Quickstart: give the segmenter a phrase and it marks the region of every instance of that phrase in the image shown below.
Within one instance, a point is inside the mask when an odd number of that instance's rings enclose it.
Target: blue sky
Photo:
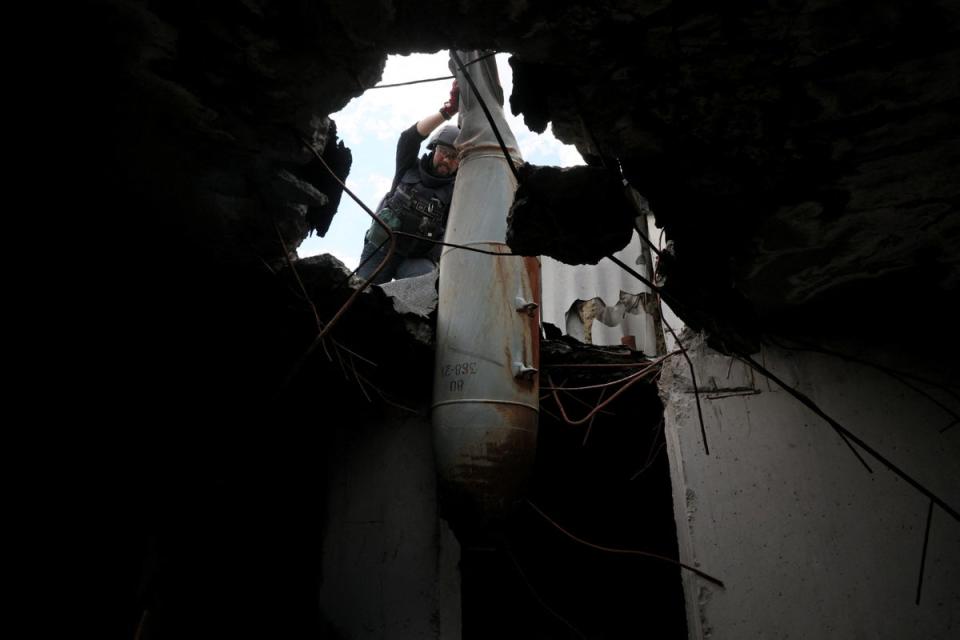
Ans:
[[[340,138],[353,152],[353,165],[346,185],[372,209],[389,188],[393,176],[396,142],[400,133],[420,119],[438,110],[448,96],[452,80],[403,87],[369,90],[330,117],[337,123]],[[304,257],[330,252],[352,269],[358,265],[364,234],[370,223],[370,217],[345,193],[326,237],[310,236],[299,246],[297,255]],[[582,158],[573,146],[563,144],[556,140],[549,129],[541,136],[525,128],[521,117],[511,115],[508,102],[504,110],[524,159],[532,164],[562,166],[583,164]],[[434,54],[393,55],[388,58],[381,83],[393,83],[449,75],[447,51]],[[512,71],[507,61],[509,54],[498,54],[496,58],[506,97],[512,92]]]

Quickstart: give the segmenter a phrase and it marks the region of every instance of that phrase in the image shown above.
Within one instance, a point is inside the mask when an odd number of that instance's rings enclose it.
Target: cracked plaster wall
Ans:
[[[827,423],[766,379],[700,343],[689,350],[696,369],[710,454],[705,456],[687,365],[675,358],[662,377],[661,394],[666,404],[666,428],[681,559],[726,582],[724,590],[685,572],[684,585],[691,639],[796,638],[948,639],[956,637],[960,624],[960,524],[940,509],[934,511],[920,605],[915,602],[928,500],[864,452],[875,473],[868,474]],[[785,382],[800,389],[826,412],[956,508],[960,488],[960,431],[938,432],[952,420],[945,411],[882,372],[828,356],[764,348],[761,361]],[[943,375],[942,365],[931,365],[918,356],[909,362],[913,374]],[[931,393],[958,411],[960,402],[934,389]]]
[[[322,580],[319,597],[323,613],[340,637],[356,640],[456,640],[461,635],[459,544],[445,521],[438,517],[432,435],[429,421],[419,417],[397,415],[376,420],[354,421],[341,425],[327,451],[329,473],[327,527],[323,542]]]

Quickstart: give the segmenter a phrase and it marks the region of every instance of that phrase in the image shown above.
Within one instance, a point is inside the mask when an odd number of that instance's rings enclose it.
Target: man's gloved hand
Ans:
[[[449,99],[444,104],[439,111],[445,120],[448,120],[459,111],[459,88],[457,80],[454,80],[451,87]]]

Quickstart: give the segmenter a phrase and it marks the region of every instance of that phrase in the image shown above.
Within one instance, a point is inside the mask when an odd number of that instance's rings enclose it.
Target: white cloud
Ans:
[[[376,200],[385,195],[392,185],[393,177],[377,173],[373,173],[368,175],[366,180],[369,190]]]
[[[567,166],[584,165],[585,163],[580,153],[574,145],[561,144],[558,140],[557,146],[558,146],[557,152],[560,158],[559,166]]]
[[[451,80],[382,89],[371,89],[353,100],[341,111],[330,116],[337,122],[340,136],[348,146],[362,143],[369,138],[394,143],[399,133],[440,107],[448,97]],[[433,54],[417,54],[389,57],[380,84],[389,84],[450,75],[447,65],[448,55],[446,51]]]
[[[334,255],[349,268],[352,269],[359,263],[359,258],[361,245],[353,246],[353,243],[345,244],[337,242],[332,242],[329,237],[323,238],[314,235],[305,239],[297,249],[298,257],[303,258],[328,253]]]
[[[357,175],[355,179],[352,174],[348,177],[347,185],[369,208],[375,209],[380,199],[385,195],[392,185],[392,177],[376,172]],[[348,203],[349,196],[345,194],[341,202],[350,205],[350,208],[358,218],[369,223],[369,216],[358,207],[350,198]]]
[[[325,253],[329,253],[333,255],[338,259],[349,269],[354,270],[358,265],[360,260],[359,257],[359,253],[352,248],[346,249],[336,246],[325,251]]]

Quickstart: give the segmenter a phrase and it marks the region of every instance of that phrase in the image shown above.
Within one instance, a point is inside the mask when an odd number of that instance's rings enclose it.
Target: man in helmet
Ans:
[[[437,128],[459,111],[459,90],[455,80],[449,98],[437,113],[427,116],[402,133],[397,144],[396,170],[390,192],[383,198],[378,206],[377,215],[392,229],[439,241],[443,239],[459,159],[454,144],[460,130],[452,124]],[[441,245],[406,236],[397,236],[394,253],[389,262],[376,276],[372,283],[377,284],[424,274],[434,269],[439,260]],[[368,280],[387,254],[389,236],[375,220],[366,234],[357,275]],[[431,152],[418,158],[420,143],[433,132],[426,148]]]

